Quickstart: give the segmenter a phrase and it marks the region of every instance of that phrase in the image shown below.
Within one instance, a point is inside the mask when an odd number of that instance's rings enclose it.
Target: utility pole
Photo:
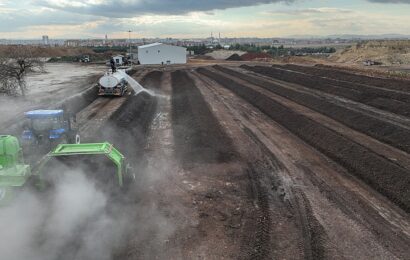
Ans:
[[[128,43],[130,46],[130,59],[131,57],[131,35],[132,31],[130,29],[128,32]]]

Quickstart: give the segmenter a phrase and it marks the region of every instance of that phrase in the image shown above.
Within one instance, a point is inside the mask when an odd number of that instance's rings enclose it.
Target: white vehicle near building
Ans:
[[[161,43],[154,43],[152,44],[144,45],[138,47],[138,60],[141,65],[161,65],[182,64],[187,64],[187,53],[186,48],[177,46],[163,44]]]
[[[115,63],[117,66],[121,66],[124,65],[125,61],[125,57],[122,55],[116,55],[118,56],[113,56],[113,60],[114,58]]]

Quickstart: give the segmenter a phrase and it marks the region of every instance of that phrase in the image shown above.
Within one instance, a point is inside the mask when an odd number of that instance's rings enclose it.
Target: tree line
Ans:
[[[229,50],[234,50],[246,52],[257,53],[265,52],[273,56],[293,56],[309,54],[328,54],[336,52],[336,49],[333,47],[325,47],[327,46],[319,47],[303,47],[299,48],[279,46],[271,46],[267,45],[263,46],[258,46],[254,44],[234,44],[229,47]],[[188,46],[186,47],[188,51],[194,51],[195,54],[199,55],[203,55],[214,50],[224,49],[220,44],[218,44],[212,47],[207,46],[204,44],[202,44],[198,46]]]

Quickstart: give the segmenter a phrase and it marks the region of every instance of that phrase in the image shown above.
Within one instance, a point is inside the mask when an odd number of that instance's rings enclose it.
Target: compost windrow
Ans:
[[[200,163],[228,162],[236,156],[235,150],[230,139],[222,129],[218,121],[213,114],[208,104],[207,104],[198,88],[196,87],[194,82],[185,71],[176,71],[171,74],[172,78],[172,118],[174,131],[174,136],[178,155],[185,164]]]
[[[249,102],[303,140],[343,166],[351,173],[363,180],[376,190],[383,194],[405,210],[410,212],[410,191],[408,187],[410,184],[410,175],[408,171],[369,150],[364,147],[312,120],[307,118],[269,98],[261,93],[214,72],[203,68],[199,68],[198,72],[213,79]]]
[[[150,125],[153,119],[156,109],[157,101],[156,97],[145,92],[141,92],[136,96],[130,95],[122,106],[114,113],[100,130],[97,139],[109,141],[128,158],[134,165],[138,165],[142,159]],[[149,88],[153,85],[160,82],[160,78],[155,72],[146,74],[141,81],[142,86]]]
[[[322,65],[317,65],[314,67],[301,66],[292,64],[288,64],[281,67],[302,72],[324,77],[356,83],[374,86],[387,89],[410,92],[410,80],[400,79],[390,79],[384,78],[370,77],[365,75],[361,75],[346,71],[345,69],[330,66]]]
[[[282,96],[332,118],[354,129],[399,149],[408,153],[410,153],[410,131],[406,129],[374,117],[369,116],[363,113],[355,111],[319,98],[313,95],[296,91],[292,89],[287,88],[268,82],[261,80],[221,67],[215,67],[218,69],[229,74],[258,85],[278,95]]]
[[[242,67],[248,70],[268,76],[277,79],[297,84],[303,82],[303,86],[348,99],[368,105],[383,110],[403,116],[410,116],[410,93],[400,93],[392,91],[375,88],[364,85],[359,85],[355,83],[320,77],[316,75],[305,74],[298,72],[286,70],[282,67],[278,68],[279,67],[272,68],[260,66],[250,67],[252,66],[243,65]]]

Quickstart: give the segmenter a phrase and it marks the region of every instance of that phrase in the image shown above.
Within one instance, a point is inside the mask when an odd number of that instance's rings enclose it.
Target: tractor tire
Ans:
[[[72,132],[70,135],[69,143],[72,144],[80,144],[81,142],[81,138],[79,133],[77,132]]]
[[[79,134],[77,132],[75,135],[75,141],[74,139],[75,143],[74,141],[75,144],[80,144],[81,142],[81,138]]]

